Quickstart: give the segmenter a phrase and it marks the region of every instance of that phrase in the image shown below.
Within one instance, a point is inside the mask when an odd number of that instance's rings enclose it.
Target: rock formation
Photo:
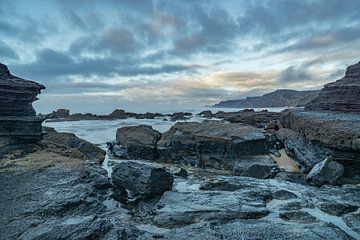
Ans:
[[[323,89],[320,91],[319,96],[306,105],[304,109],[313,110],[321,110],[344,111],[349,111],[360,112],[360,61],[359,63],[352,65],[347,68],[345,76],[341,79],[331,83],[325,85]]]
[[[214,105],[214,107],[233,108],[252,108],[273,107],[298,107],[304,106],[312,100],[317,96],[319,92],[318,90],[310,91],[299,91],[283,89],[280,89],[262,96],[248,97],[245,99],[222,101],[219,103]]]
[[[0,146],[16,143],[27,142],[33,142],[41,139],[42,135],[42,126],[41,128],[42,119],[36,116],[36,113],[32,106],[33,101],[37,100],[37,96],[44,87],[44,86],[34,82],[25,80],[14,76],[10,73],[6,65],[0,63]]]

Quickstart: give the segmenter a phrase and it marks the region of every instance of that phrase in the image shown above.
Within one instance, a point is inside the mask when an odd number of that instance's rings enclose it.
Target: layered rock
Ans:
[[[194,165],[200,167],[208,167],[222,169],[228,169],[232,170],[236,161],[246,158],[250,155],[254,155],[263,154],[268,152],[266,140],[262,131],[254,127],[237,124],[217,122],[206,122],[202,123],[192,122],[178,122],[169,131],[163,134],[161,139],[157,144],[161,159],[165,161],[170,161]]]
[[[42,124],[42,118],[35,116],[36,113],[32,106],[33,101],[37,100],[37,96],[44,87],[44,86],[37,83],[19,78],[12,75],[8,69],[7,66],[0,63],[0,146],[22,142],[33,142],[41,139],[42,133],[41,122]]]
[[[345,76],[341,79],[331,83],[325,85],[323,89],[320,91],[319,96],[306,105],[304,109],[313,110],[324,110],[345,111],[349,111],[360,112],[360,61],[359,63],[352,65],[347,68]]]
[[[297,133],[298,137],[291,136],[285,138],[285,146],[289,155],[298,160],[300,165],[306,168],[305,172],[311,169],[313,165],[323,160],[327,157],[331,157],[335,161],[341,163],[345,168],[345,175],[350,176],[350,175],[359,174],[360,170],[360,115],[356,113],[342,112],[322,112],[298,110],[289,110],[282,113],[281,121],[284,126],[291,129]]]

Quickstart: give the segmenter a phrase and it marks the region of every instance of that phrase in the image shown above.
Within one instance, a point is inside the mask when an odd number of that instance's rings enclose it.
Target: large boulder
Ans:
[[[116,186],[129,190],[134,197],[138,197],[146,199],[157,197],[162,195],[166,191],[172,190],[173,178],[172,174],[168,172],[165,168],[158,164],[151,163],[145,162],[128,160],[124,160],[116,165],[113,170],[112,177],[111,175],[113,181]]]
[[[307,177],[307,180],[313,183],[318,186],[320,186],[326,183],[335,184],[337,183],[338,179],[342,176],[344,171],[344,167],[341,164],[331,160],[332,159],[328,158],[327,159],[321,162],[316,164],[310,172]]]
[[[127,158],[132,159],[136,159],[153,160],[158,158],[158,154],[156,145],[158,141],[159,141],[161,137],[161,133],[155,130],[151,126],[145,125],[141,125],[137,126],[131,126],[123,127],[118,129],[116,135],[116,143],[125,148],[127,156]]]
[[[267,153],[268,151],[265,138],[263,132],[255,127],[238,124],[211,121],[202,123],[194,122],[188,122],[176,123],[170,130],[163,134],[162,138],[158,143],[158,149],[162,160],[182,163],[194,165],[201,167],[209,167],[221,169],[227,169],[232,170],[234,166],[234,162],[247,156]]]
[[[330,83],[325,85],[323,89],[320,91],[319,96],[306,105],[304,109],[313,110],[322,110],[343,111],[347,111],[360,112],[360,61],[359,63],[352,65],[347,68],[345,76],[341,79],[335,82]]]
[[[6,145],[21,143],[35,142],[41,140],[42,136],[42,130],[41,126],[43,119],[37,116],[32,104],[36,100],[38,95],[42,89],[46,89],[43,85],[16,77],[11,74],[6,65],[0,63],[0,147],[4,147]]]

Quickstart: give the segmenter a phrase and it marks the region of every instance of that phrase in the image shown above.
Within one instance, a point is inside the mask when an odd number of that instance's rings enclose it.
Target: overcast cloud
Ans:
[[[109,0],[105,1],[87,0],[33,0],[0,0],[0,62],[7,64],[14,75],[44,83],[47,87],[36,104],[39,111],[44,112],[60,107],[67,107],[74,111],[89,111],[98,112],[109,111],[113,108],[142,109],[170,106],[196,106],[210,105],[222,100],[262,94],[280,88],[292,88],[300,90],[319,89],[324,84],[335,80],[343,74],[346,66],[360,61],[360,0],[252,0],[199,1],[181,0],[168,1],[162,0]]]

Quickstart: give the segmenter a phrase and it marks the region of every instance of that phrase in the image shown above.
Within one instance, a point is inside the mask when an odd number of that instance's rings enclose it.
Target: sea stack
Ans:
[[[45,88],[43,85],[16,77],[11,74],[6,65],[0,63],[0,147],[11,144],[34,142],[42,139],[42,123],[43,119],[37,116],[32,104],[37,99],[37,95]]]
[[[317,97],[305,106],[305,109],[310,110],[322,110],[339,111],[356,112],[360,112],[360,61],[359,63],[349,66],[346,71],[345,77],[332,83],[326,84]]]

